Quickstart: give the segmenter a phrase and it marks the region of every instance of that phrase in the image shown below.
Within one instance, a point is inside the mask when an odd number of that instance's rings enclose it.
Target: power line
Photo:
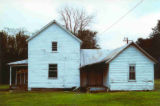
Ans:
[[[140,2],[139,2],[132,8],[128,11],[116,21],[103,31],[99,34],[103,33],[108,30],[112,28],[112,27],[118,23],[131,12],[139,6],[144,0],[140,0]]]

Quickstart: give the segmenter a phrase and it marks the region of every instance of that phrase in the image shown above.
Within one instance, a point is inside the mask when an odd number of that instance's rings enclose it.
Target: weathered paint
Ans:
[[[80,65],[80,42],[79,42],[56,24],[53,24],[43,31],[37,36],[28,42],[28,89],[35,88],[64,88],[79,87],[80,85],[80,73],[79,69]],[[58,64],[58,77],[52,79],[48,78],[48,69],[49,64]],[[52,52],[52,42],[54,41],[58,42],[58,51],[56,52]]]
[[[128,48],[120,54],[120,55],[110,62],[109,67],[109,82],[110,90],[153,90],[154,88],[154,63],[145,56],[137,49],[133,46],[131,46]],[[135,64],[136,66],[136,81],[132,82],[129,81],[129,64]]]
[[[96,60],[96,62],[107,61],[111,58],[118,53],[119,55],[112,60],[106,63],[107,68],[103,69],[97,69],[103,71],[103,85],[108,87],[111,90],[154,90],[154,62],[147,57],[138,49],[132,45],[127,48],[121,53],[120,51],[125,47],[127,47],[127,45],[119,49],[115,49],[112,53],[108,51],[100,53],[101,50],[92,50],[93,53],[97,54],[97,56],[91,56],[91,50],[85,50],[81,50],[81,56],[80,53],[80,42],[72,36],[69,35],[64,29],[60,27],[56,24],[52,24],[52,25],[48,27],[36,36],[33,39],[29,40],[28,47],[28,90],[31,90],[31,88],[63,88],[80,87],[80,72],[79,70],[81,62],[81,66],[88,64],[93,60]],[[58,64],[58,78],[48,78],[48,72],[49,64]],[[132,82],[129,81],[129,64],[135,64],[136,68],[136,81]],[[82,79],[81,80],[81,85],[82,87],[87,85],[87,76],[86,72],[81,74]],[[58,52],[52,52],[52,42],[54,41],[58,42]],[[107,58],[104,58],[106,54]],[[87,52],[85,56],[85,51]]]
[[[109,88],[110,87],[109,84],[109,66],[110,65],[106,64],[106,68],[104,69],[103,78],[103,85]]]

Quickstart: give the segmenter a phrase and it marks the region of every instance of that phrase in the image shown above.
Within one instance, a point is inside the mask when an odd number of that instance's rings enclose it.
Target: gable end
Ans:
[[[129,44],[119,52],[113,57],[106,61],[105,63],[109,63],[110,62],[116,58],[118,56],[124,51],[131,46],[133,46],[137,48],[140,52],[148,58],[150,59],[148,60],[154,61],[152,62],[157,63],[159,62],[155,59],[145,51],[139,46],[133,42],[132,42]]]
[[[36,32],[33,36],[29,37],[26,41],[28,42],[37,36],[42,32],[47,29],[47,28],[53,24],[55,24],[60,27],[60,28],[66,32],[75,39],[79,42],[81,43],[83,42],[69,31],[62,26],[55,20],[52,21],[46,25],[42,28],[41,27],[40,31]]]

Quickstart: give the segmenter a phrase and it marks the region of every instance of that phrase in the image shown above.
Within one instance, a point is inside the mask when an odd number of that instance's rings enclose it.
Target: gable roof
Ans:
[[[81,67],[92,64],[97,63],[103,60],[111,51],[106,49],[81,49],[81,55],[80,53],[81,58],[80,62],[81,60]]]
[[[104,63],[109,63],[113,60],[125,50],[131,46],[131,45],[135,47],[148,58],[155,63],[158,63],[158,61],[151,56],[146,52],[139,46],[135,43],[133,42],[131,42],[119,48],[112,50],[108,51],[110,50],[94,49],[81,49],[81,67],[84,67],[88,65],[92,65],[97,63],[106,62]]]
[[[125,50],[132,45],[133,46],[135,47],[147,57],[152,61],[155,63],[157,63],[159,62],[155,59],[145,51],[139,46],[135,43],[133,42],[131,42],[126,45],[121,47],[114,50],[103,60],[101,60],[106,62],[104,63],[109,63],[110,62],[123,52]]]
[[[43,31],[53,24],[56,24],[58,26],[70,35],[74,38],[81,43],[83,42],[79,39],[79,38],[74,35],[69,31],[61,25],[55,20],[52,21],[43,27],[37,32],[32,36],[27,39],[27,41],[30,41],[31,40],[38,35]]]

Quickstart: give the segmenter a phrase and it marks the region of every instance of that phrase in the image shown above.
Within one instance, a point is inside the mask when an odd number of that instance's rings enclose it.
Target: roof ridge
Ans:
[[[69,34],[81,43],[83,42],[79,39],[79,38],[74,35],[68,30],[65,28],[55,20],[53,20],[51,21],[47,24],[44,26],[38,31],[33,35],[26,40],[27,41],[29,42],[31,40],[43,31],[51,25],[55,23],[57,25]]]

